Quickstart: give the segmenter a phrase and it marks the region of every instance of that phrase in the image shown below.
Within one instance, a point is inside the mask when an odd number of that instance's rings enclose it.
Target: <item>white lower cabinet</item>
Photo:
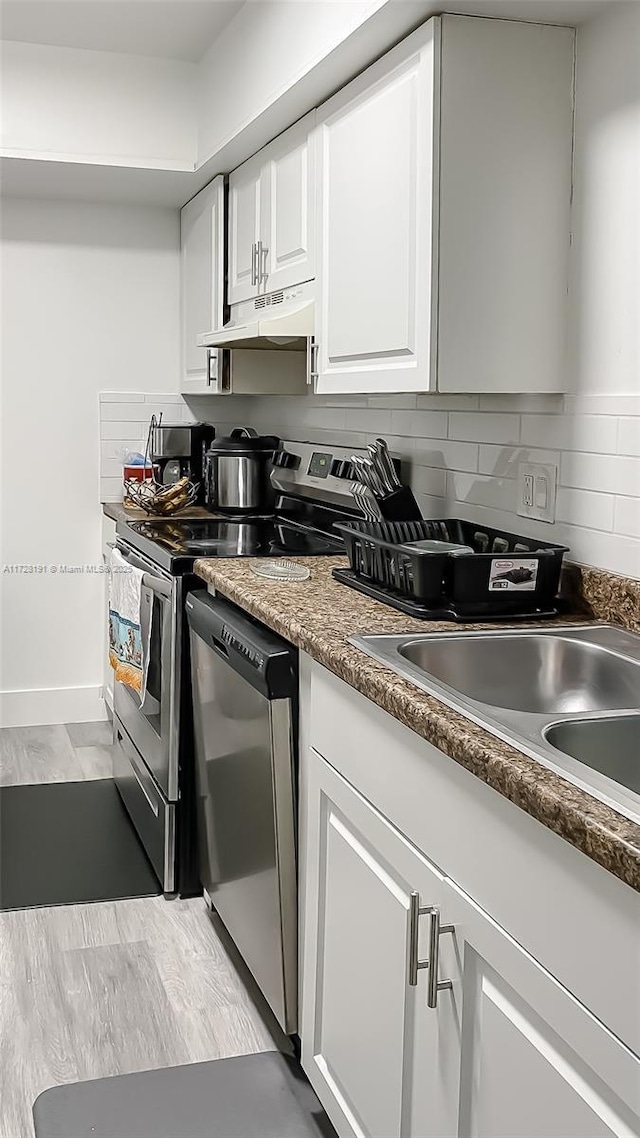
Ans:
[[[301,1034],[303,1067],[341,1138],[598,1138],[640,1134],[640,1061],[500,927],[405,838],[315,751],[309,750],[303,772],[303,857],[304,891]]]
[[[640,1060],[454,884],[445,881],[443,917],[453,925],[456,962],[453,995],[460,1036],[460,1090],[457,1135],[482,1138],[605,1138],[640,1134]],[[438,1016],[447,1014],[447,1000],[440,995]],[[602,982],[607,982],[605,961]]]
[[[340,1136],[446,1135],[455,1133],[455,1104],[457,1100],[456,1036],[450,1014],[444,1024],[426,1005],[427,971],[419,968],[415,987],[410,982],[411,893],[419,893],[421,907],[441,905],[443,882],[441,874],[319,756],[312,752],[308,788],[308,818],[303,978],[302,1063]],[[421,916],[418,943],[421,960],[427,951],[426,923]]]

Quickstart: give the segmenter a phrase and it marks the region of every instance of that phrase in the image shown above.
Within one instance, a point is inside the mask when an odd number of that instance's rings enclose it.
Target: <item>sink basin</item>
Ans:
[[[622,813],[640,825],[640,636],[612,625],[548,627],[418,634],[413,636],[377,635],[351,637],[350,642],[423,690]]]
[[[544,733],[547,742],[560,751],[640,795],[640,714],[609,718],[567,721],[552,725]]]
[[[420,670],[467,697],[483,704],[534,714],[559,714],[621,709],[634,706],[640,696],[640,663],[618,656],[604,647],[564,636],[490,634],[456,638],[452,636],[431,641],[421,638],[399,645],[397,653]]]

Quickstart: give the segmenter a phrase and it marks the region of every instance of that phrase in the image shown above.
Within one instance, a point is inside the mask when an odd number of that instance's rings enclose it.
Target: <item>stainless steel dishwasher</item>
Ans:
[[[197,816],[201,882],[285,1032],[297,1031],[296,751],[297,653],[292,646],[233,606],[204,592],[190,593],[185,604],[190,629],[196,766]]]

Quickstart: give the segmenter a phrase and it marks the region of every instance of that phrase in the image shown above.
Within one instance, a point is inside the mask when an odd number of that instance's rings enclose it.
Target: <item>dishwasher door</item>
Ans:
[[[190,594],[186,603],[191,638],[198,836],[201,880],[216,909],[284,1030],[289,1034],[297,1030],[297,914],[294,713],[297,690],[297,654],[291,646],[226,603],[204,594]]]

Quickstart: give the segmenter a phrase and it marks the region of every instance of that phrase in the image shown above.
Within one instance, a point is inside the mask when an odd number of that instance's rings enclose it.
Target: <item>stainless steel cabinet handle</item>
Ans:
[[[217,384],[217,379],[212,376],[212,364],[213,360],[212,353],[212,349],[207,349],[206,356],[206,382],[207,386],[213,386]]]
[[[438,981],[439,938],[442,933],[454,933],[454,925],[440,925],[440,909],[431,906],[421,907],[418,892],[413,891],[410,895],[409,924],[409,943],[408,982],[412,987],[418,984],[418,970],[428,969],[427,990],[427,1006],[433,1009],[437,1007],[438,991],[452,989],[452,980]],[[418,946],[419,918],[422,915],[429,915],[429,954],[426,960],[419,960]]]
[[[258,284],[266,283],[268,279],[267,264],[267,259],[269,251],[268,247],[264,246],[260,240],[259,246],[260,250],[258,273]]]
[[[318,358],[319,345],[312,336],[307,340],[307,370],[306,381],[308,386],[312,386],[318,377],[318,368],[317,364]]]
[[[251,250],[251,284],[255,286],[258,282],[257,273],[257,261],[258,247],[256,243],[252,243]]]

